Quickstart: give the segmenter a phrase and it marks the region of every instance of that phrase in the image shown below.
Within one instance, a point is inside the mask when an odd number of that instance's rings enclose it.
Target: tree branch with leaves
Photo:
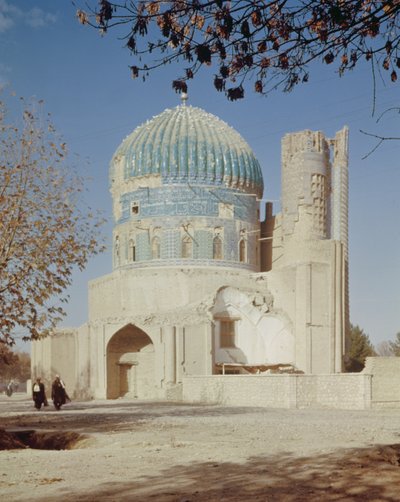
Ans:
[[[387,72],[391,81],[395,83],[400,65],[400,31],[399,22],[400,0],[383,1],[363,0],[302,0],[289,2],[285,0],[226,0],[125,1],[120,3],[102,0],[95,2],[86,1],[85,8],[78,8],[77,17],[81,23],[95,28],[104,34],[111,30],[117,31],[136,60],[131,66],[131,76],[145,78],[154,70],[172,62],[183,63],[183,72],[171,83],[177,92],[186,92],[188,83],[203,66],[213,68],[213,82],[217,91],[224,92],[230,101],[244,98],[246,85],[252,81],[255,92],[263,94],[278,88],[289,91],[297,84],[309,80],[309,64],[316,60],[327,65],[335,63],[340,74],[352,69],[363,59]]]
[[[19,120],[9,122],[5,103],[0,103],[0,325],[0,344],[9,346],[14,344],[16,337],[21,336],[23,340],[37,339],[50,333],[66,314],[62,306],[68,300],[66,289],[71,283],[72,274],[75,269],[82,270],[90,257],[104,250],[103,240],[99,231],[104,221],[101,215],[94,213],[84,203],[85,178],[66,162],[67,154],[66,144],[59,139],[48,116],[44,118],[37,110],[38,103],[30,105],[21,100],[23,111]]]

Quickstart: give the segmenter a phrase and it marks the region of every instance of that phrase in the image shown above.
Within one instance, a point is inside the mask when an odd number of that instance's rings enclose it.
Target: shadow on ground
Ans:
[[[121,483],[99,483],[97,490],[88,493],[60,491],[59,496],[63,500],[95,501],[128,501],[187,502],[202,502],[245,501],[260,502],[281,501],[286,502],[319,501],[398,501],[400,482],[400,444],[389,446],[379,446],[368,449],[347,450],[340,453],[322,455],[311,457],[296,458],[288,454],[251,458],[245,463],[195,463],[166,469],[158,476],[149,476],[135,481],[133,472],[131,480]]]
[[[277,502],[385,501],[400,501],[400,444],[360,449],[337,450],[333,453],[302,457],[286,453],[252,457],[244,462],[238,450],[237,462],[191,462],[184,465],[167,466],[158,474],[139,477],[134,471],[122,482],[106,482],[101,477],[95,489],[88,491],[72,486],[60,487],[57,496],[43,497],[40,502],[61,500],[70,502],[78,500],[82,502],[104,501],[211,502]],[[171,416],[185,418],[248,414],[249,408],[232,408],[171,403],[137,402],[119,400],[112,402],[71,403],[62,412],[48,411],[33,412],[31,401],[1,402],[0,428],[22,428],[71,431],[93,433],[133,430],[151,424],[152,420]],[[250,413],[261,413],[272,418],[279,411],[253,408]],[[177,442],[175,458],[179,459],[179,444]],[[301,410],[296,410],[297,417],[302,414]]]

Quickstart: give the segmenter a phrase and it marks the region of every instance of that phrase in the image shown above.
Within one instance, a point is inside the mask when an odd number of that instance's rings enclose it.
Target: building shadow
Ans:
[[[282,501],[286,502],[377,501],[398,501],[400,481],[400,444],[389,446],[377,446],[365,449],[342,450],[341,452],[300,458],[285,454],[251,458],[245,462],[227,462],[217,463],[213,462],[197,463],[167,467],[158,475],[150,475],[136,480],[133,472],[132,479],[122,483],[99,483],[97,489],[88,493],[79,492],[59,493],[62,500],[91,501],[95,500],[112,501],[203,502],[243,501],[260,502]]]

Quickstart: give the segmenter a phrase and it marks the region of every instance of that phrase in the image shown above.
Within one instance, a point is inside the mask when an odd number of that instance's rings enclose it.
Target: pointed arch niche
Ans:
[[[242,264],[243,263],[247,262],[247,243],[245,239],[243,237],[239,242],[239,260]]]
[[[122,328],[113,335],[107,346],[107,399],[114,399],[125,396],[127,397],[144,399],[154,397],[155,393],[155,376],[154,347],[151,339],[146,333],[136,326],[129,324]]]
[[[157,234],[152,238],[151,245],[151,249],[152,259],[160,259],[161,257],[161,242],[160,238],[158,234]]]
[[[215,233],[213,240],[213,259],[218,260],[222,260],[223,258],[223,245],[220,233]]]
[[[182,238],[181,249],[181,256],[186,259],[188,258],[192,258],[193,256],[193,241],[191,237],[187,235],[186,235]]]

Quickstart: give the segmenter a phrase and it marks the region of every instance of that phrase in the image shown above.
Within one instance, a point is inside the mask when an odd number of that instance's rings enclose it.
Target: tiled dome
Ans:
[[[262,195],[263,187],[261,168],[251,149],[237,131],[215,116],[199,108],[183,104],[173,109],[168,109],[135,129],[122,143],[115,152],[111,166],[111,172],[117,159],[123,159],[124,179],[149,175],[160,175],[164,184],[185,183],[223,186]]]

